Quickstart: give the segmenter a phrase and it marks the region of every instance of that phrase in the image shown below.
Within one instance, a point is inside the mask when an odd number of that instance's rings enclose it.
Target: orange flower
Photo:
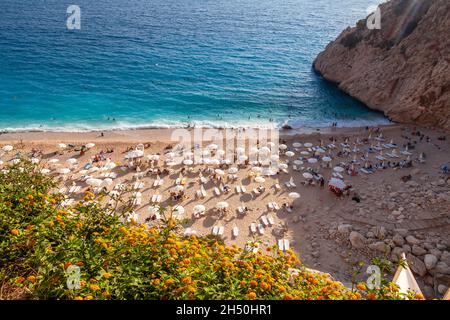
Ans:
[[[260,285],[260,287],[264,290],[268,289],[270,286],[270,285],[265,282],[262,282]]]
[[[240,280],[240,285],[243,286],[244,286],[248,283],[244,280],[242,280],[241,282]]]
[[[112,277],[112,274],[107,272],[106,271],[103,275],[104,278],[109,279]]]
[[[416,293],[415,298],[416,299],[420,300],[424,300],[425,299],[424,295],[420,293]]]
[[[77,266],[82,267],[85,265],[84,263],[80,261],[80,262],[77,263]]]
[[[253,286],[257,286],[258,282],[257,284],[257,281],[253,280],[251,282],[250,280],[250,285]]]
[[[102,296],[106,298],[110,296],[110,293],[108,291],[104,291],[103,293],[102,291]]]
[[[85,300],[93,300],[93,296],[91,295],[89,295],[85,297]]]
[[[360,283],[356,286],[357,288],[358,289],[362,291],[365,291],[366,289],[366,288],[365,284],[361,283]]]
[[[82,300],[84,299],[80,296],[78,296],[73,299],[75,300]]]
[[[66,262],[64,265],[64,269],[66,270],[73,264],[70,262]]]
[[[24,282],[25,280],[25,278],[23,277],[18,277],[20,278],[16,279],[16,283],[20,283],[19,284]]]
[[[26,228],[27,231],[31,231],[32,230],[34,226],[30,224],[30,226],[29,224]]]
[[[33,195],[29,194],[31,195],[29,195],[26,197],[30,200],[33,200],[34,199]]]
[[[31,275],[29,276],[28,276],[27,280],[31,282],[31,283],[35,283],[36,281],[36,277],[32,275]]]
[[[90,286],[90,290],[92,291],[96,291],[100,289],[100,287],[99,286],[95,284],[91,284]]]
[[[17,229],[12,229],[10,232],[13,236],[16,236],[21,232]]]
[[[192,282],[192,278],[189,276],[187,277],[182,278],[182,283],[186,284],[190,284]]]
[[[377,295],[373,293],[369,293],[368,295],[367,293],[367,299],[370,300],[375,300],[377,296],[375,296]]]
[[[168,279],[165,281],[165,285],[168,286],[172,285],[174,282],[174,280],[172,279]]]
[[[154,279],[153,282],[154,285],[159,285],[160,283],[160,279]]]
[[[256,297],[256,293],[254,292],[249,292],[247,295],[248,298],[251,299],[255,299]]]

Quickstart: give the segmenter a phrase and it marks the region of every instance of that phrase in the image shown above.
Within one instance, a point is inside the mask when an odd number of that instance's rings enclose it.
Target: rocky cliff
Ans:
[[[366,19],[359,21],[355,27],[344,30],[337,39],[329,44],[323,52],[319,54],[314,63],[314,67],[325,79],[337,83],[340,89],[374,109],[381,111],[394,121],[405,123],[415,123],[450,130],[450,0],[392,0],[380,6],[381,18],[381,29],[367,29]]]

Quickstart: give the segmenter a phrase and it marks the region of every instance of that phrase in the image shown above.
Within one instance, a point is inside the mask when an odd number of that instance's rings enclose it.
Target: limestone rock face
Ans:
[[[414,123],[439,127],[450,131],[450,39],[449,35],[450,25],[450,0],[392,0],[380,6],[381,18],[381,29],[369,30],[365,19],[359,21],[355,27],[344,30],[338,38],[329,44],[323,52],[319,54],[314,63],[314,69],[326,79],[335,83],[345,92],[364,103],[370,108],[381,111],[392,120],[404,123]]]

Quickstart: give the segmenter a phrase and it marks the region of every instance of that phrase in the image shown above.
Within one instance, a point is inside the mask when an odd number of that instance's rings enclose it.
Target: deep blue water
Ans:
[[[0,129],[38,128],[47,129],[77,129],[180,125],[190,123],[206,125],[220,125],[267,124],[271,118],[279,125],[287,119],[294,125],[323,126],[335,121],[344,126],[386,122],[383,117],[343,94],[314,74],[311,65],[316,55],[347,26],[354,25],[357,20],[366,16],[366,8],[378,1],[370,0],[111,0],[104,1],[66,0],[0,0]],[[66,26],[67,6],[77,4],[81,9],[81,30],[68,30]]]

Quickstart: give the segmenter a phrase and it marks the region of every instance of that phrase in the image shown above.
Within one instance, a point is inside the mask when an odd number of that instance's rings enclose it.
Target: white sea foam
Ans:
[[[281,128],[285,125],[288,125],[294,129],[309,129],[330,127],[333,120],[316,120],[290,119],[276,123],[261,119],[251,121],[237,121],[232,123],[225,121],[209,121],[205,120],[201,121],[183,122],[165,120],[144,124],[137,124],[130,121],[119,121],[104,123],[82,124],[53,125],[55,126],[30,124],[29,126],[19,127],[9,127],[0,129],[0,132],[88,132],[111,131],[120,131],[146,129],[164,129],[187,128],[215,128],[220,129],[253,128],[268,129]],[[378,117],[380,118],[368,119],[342,120],[337,121],[339,127],[360,127],[393,124],[386,118]]]

